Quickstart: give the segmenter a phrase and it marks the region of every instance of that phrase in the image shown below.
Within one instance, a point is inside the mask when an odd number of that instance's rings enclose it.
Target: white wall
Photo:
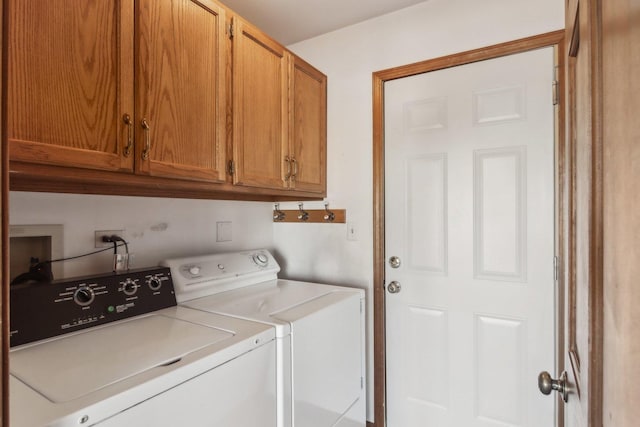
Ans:
[[[328,200],[333,208],[347,208],[347,221],[354,221],[359,237],[357,241],[347,241],[345,225],[274,224],[274,243],[280,258],[286,260],[282,276],[338,284],[343,283],[367,289],[369,333],[371,338],[372,254],[372,72],[564,28],[564,2],[557,0],[483,0],[431,0],[415,6],[290,46],[288,47],[328,75]],[[373,379],[372,340],[368,339],[368,419],[373,421]],[[322,208],[322,203],[306,203],[305,208]],[[291,209],[298,206],[282,203],[282,208]]]
[[[69,257],[94,251],[94,230],[125,230],[124,237],[129,243],[129,250],[135,254],[134,267],[147,267],[157,265],[159,261],[166,258],[262,247],[271,248],[273,239],[271,210],[273,204],[261,202],[236,202],[178,199],[15,192],[10,192],[10,225],[41,224],[62,224],[64,228],[64,256]],[[108,272],[112,269],[112,250],[103,253],[65,262],[63,276],[67,277]],[[217,221],[232,221],[232,241],[216,243],[216,225]]]

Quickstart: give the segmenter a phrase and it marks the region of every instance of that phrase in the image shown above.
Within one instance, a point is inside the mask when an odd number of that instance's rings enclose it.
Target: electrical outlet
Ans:
[[[107,236],[109,237],[113,235],[117,235],[123,238],[125,238],[124,234],[124,230],[96,230],[95,233],[95,248],[101,248],[111,246],[114,244],[110,242],[103,242],[102,239],[103,236]]]

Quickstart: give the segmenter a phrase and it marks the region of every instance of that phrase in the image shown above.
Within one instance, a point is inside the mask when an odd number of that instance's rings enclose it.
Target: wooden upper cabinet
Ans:
[[[123,194],[145,194],[146,189],[166,188],[168,194],[216,197],[216,193],[238,193],[238,198],[291,197],[316,198],[326,193],[326,77],[241,17],[227,18],[228,9],[213,0],[5,0],[5,26],[6,42],[6,126],[11,164],[11,187],[18,190],[100,192]],[[226,31],[230,21],[234,31]]]
[[[327,80],[325,75],[295,55],[291,55],[289,92],[290,106],[290,147],[289,151],[293,172],[290,179],[290,187],[300,191],[322,193],[326,193],[326,88]]]
[[[133,44],[131,40],[133,20],[133,0],[95,0],[87,1],[67,0],[45,1],[7,0],[7,7],[7,130],[10,158],[19,161],[106,170],[133,170],[133,153],[123,154],[130,140],[128,127],[122,119],[127,114],[133,120]]]
[[[255,27],[235,16],[233,20],[233,140],[234,184],[265,188],[282,189],[287,185],[286,175],[289,163],[285,161],[288,147],[288,106],[287,89],[288,63],[286,50]]]
[[[219,5],[211,1],[173,0],[164,1],[150,0],[139,0],[136,25],[137,30],[136,87],[136,172],[144,174],[194,180],[219,182],[225,180],[225,156],[226,136],[225,121],[226,83],[225,12]]]

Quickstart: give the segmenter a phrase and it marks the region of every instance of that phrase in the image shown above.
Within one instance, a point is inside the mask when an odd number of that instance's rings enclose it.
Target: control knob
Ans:
[[[160,279],[156,276],[152,276],[154,277],[150,277],[147,281],[147,283],[149,287],[152,291],[157,291],[161,288],[162,284]]]
[[[130,296],[134,295],[137,291],[138,287],[134,281],[132,279],[128,278],[129,279],[126,279],[122,286],[122,290],[125,294]]]
[[[259,266],[263,267],[267,265],[268,263],[268,257],[263,253],[258,253],[253,256],[253,261]]]
[[[189,273],[195,276],[199,274],[201,269],[199,266],[194,265],[194,266],[189,267]]]
[[[93,302],[95,298],[95,294],[93,290],[89,287],[85,285],[78,288],[74,293],[73,298],[75,303],[81,306],[88,306]]]

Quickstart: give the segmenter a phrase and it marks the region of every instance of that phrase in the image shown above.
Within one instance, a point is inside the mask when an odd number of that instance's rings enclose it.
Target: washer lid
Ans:
[[[113,323],[101,328],[94,328],[78,334],[64,336],[58,339],[27,347],[16,349],[11,352],[10,372],[16,377],[51,401],[57,403],[73,400],[120,381],[154,368],[173,363],[188,354],[212,344],[233,337],[232,333],[160,315],[151,315],[117,323]]]

